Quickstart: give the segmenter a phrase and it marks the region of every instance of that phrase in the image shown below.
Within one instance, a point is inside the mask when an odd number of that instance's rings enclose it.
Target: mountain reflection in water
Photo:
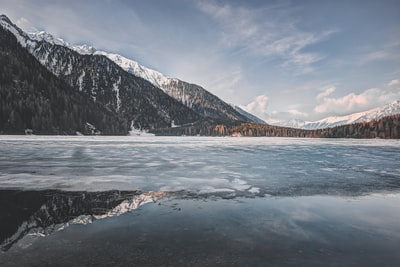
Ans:
[[[235,195],[231,193],[217,193],[201,195],[183,191],[167,193],[158,192],[120,191],[95,192],[29,191],[1,191],[1,233],[3,239],[0,266],[85,266],[89,265],[106,266],[299,266],[396,266],[400,260],[398,252],[400,241],[400,194],[374,194],[362,196],[279,196]]]
[[[1,250],[6,251],[14,244],[27,235],[46,236],[54,231],[58,231],[63,229],[70,224],[84,224],[93,222],[95,220],[113,216],[117,216],[137,208],[141,205],[157,199],[164,196],[166,193],[154,192],[142,193],[138,191],[118,191],[96,192],[68,192],[52,190],[42,191],[26,191],[0,190],[0,215],[1,227],[0,236]]]

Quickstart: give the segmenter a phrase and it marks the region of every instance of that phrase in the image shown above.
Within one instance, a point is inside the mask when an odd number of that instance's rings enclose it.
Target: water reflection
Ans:
[[[7,251],[14,244],[27,235],[45,236],[55,231],[63,229],[69,223],[88,223],[94,220],[105,216],[123,202],[130,198],[133,202],[141,193],[136,191],[129,192],[125,191],[91,192],[67,192],[51,190],[43,191],[26,191],[0,190],[0,218],[1,224],[0,237],[1,251]],[[140,205],[140,201],[136,206]]]
[[[0,191],[2,249],[7,252],[0,253],[0,265],[13,262],[14,266],[30,264],[34,265],[109,264],[152,266],[166,265],[181,266],[227,265],[232,266],[294,266],[324,266],[328,263],[333,266],[369,265],[376,266],[396,266],[400,259],[397,251],[400,244],[400,194],[371,195],[358,197],[321,196],[281,197],[233,194],[228,192],[204,194],[182,191],[172,193],[127,191],[88,192],[36,191]],[[49,235],[33,241],[29,234]],[[84,227],[78,227],[74,223],[87,223],[95,222]],[[56,230],[69,225],[62,231]],[[140,206],[149,202],[154,204]]]

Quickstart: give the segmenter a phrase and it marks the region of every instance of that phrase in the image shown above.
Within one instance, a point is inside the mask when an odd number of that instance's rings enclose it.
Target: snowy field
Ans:
[[[396,266],[400,259],[397,252],[400,246],[400,142],[396,140],[313,139],[277,138],[179,137],[0,136],[0,207],[1,241],[0,265],[10,266],[33,265],[89,265],[188,266],[364,266]]]

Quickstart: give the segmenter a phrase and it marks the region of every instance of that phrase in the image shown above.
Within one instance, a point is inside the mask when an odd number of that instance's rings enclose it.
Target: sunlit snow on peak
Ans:
[[[368,122],[373,120],[377,120],[387,116],[393,115],[400,114],[400,100],[396,100],[381,107],[375,108],[367,111],[355,113],[343,116],[332,116],[316,121],[305,121],[298,119],[293,119],[283,122],[276,123],[276,125],[296,128],[307,129],[311,130],[314,129],[320,129],[362,122]]]
[[[163,89],[163,85],[170,79],[161,73],[142,66],[137,62],[133,60],[129,59],[117,54],[109,53],[101,51],[98,51],[94,54],[98,55],[102,55],[107,57],[118,65],[126,71],[139,77],[146,79],[159,88]]]

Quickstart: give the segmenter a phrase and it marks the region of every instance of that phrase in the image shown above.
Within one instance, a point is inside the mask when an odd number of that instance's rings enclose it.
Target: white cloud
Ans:
[[[332,113],[340,115],[356,112],[362,111],[384,105],[394,100],[400,99],[400,84],[397,80],[393,80],[381,88],[371,88],[364,91],[358,94],[353,92],[341,97],[336,98],[332,97],[329,97],[333,90],[328,88],[323,92],[317,95],[316,99],[319,103],[314,109],[315,112],[320,113]]]
[[[398,80],[393,80],[389,82],[388,85],[389,86],[395,86],[400,84],[400,81]]]
[[[287,12],[288,8],[273,7],[268,10],[255,10],[239,7],[235,7],[229,4],[221,5],[204,1],[198,4],[200,10],[209,15],[218,22],[221,27],[222,33],[222,42],[224,46],[236,49],[240,52],[250,53],[258,56],[271,57],[279,57],[282,61],[281,66],[287,69],[293,69],[297,72],[309,72],[314,69],[310,66],[324,58],[324,56],[317,53],[308,52],[304,52],[303,49],[313,44],[323,41],[337,31],[333,30],[324,31],[320,33],[308,32],[303,31],[297,28],[295,22],[290,20],[286,14],[282,16],[282,12]]]
[[[333,86],[326,88],[323,92],[319,93],[316,98],[318,102],[319,100],[320,102],[320,100],[325,98],[333,93],[333,92],[337,89]]]
[[[314,111],[320,113],[332,112],[339,113],[344,111],[349,112],[358,109],[362,108],[366,108],[370,103],[371,99],[370,95],[375,95],[375,89],[370,89],[370,90],[360,94],[351,93],[345,96],[338,98],[329,98],[327,97],[322,99],[322,103],[318,105],[314,108]]]
[[[247,111],[254,114],[259,116],[264,117],[267,115],[268,101],[268,97],[264,95],[260,95],[256,97],[255,97],[253,101],[248,104],[244,107],[243,108]]]

